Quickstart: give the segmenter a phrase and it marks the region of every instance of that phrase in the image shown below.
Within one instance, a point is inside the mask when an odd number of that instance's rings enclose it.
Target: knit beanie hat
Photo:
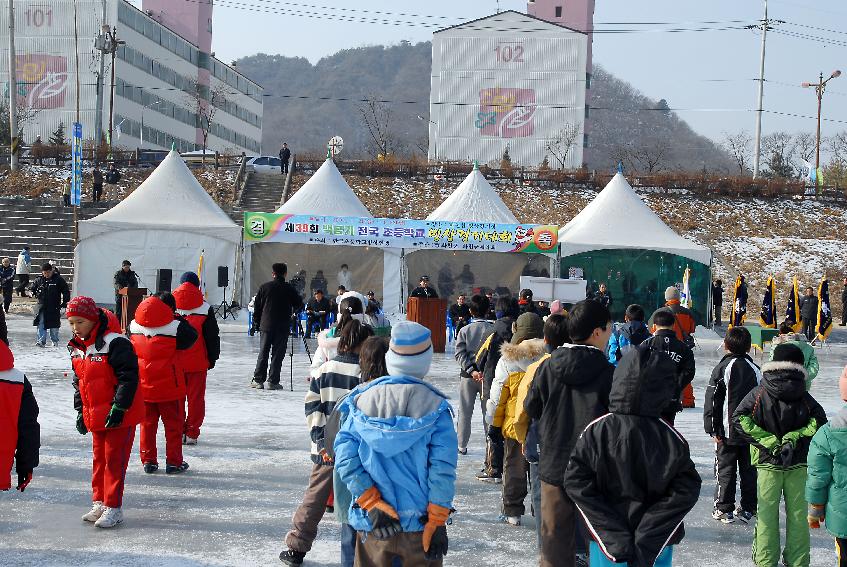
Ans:
[[[93,322],[99,322],[99,311],[93,299],[85,296],[77,296],[68,302],[66,310],[66,315],[68,318],[73,317],[80,317]]]
[[[525,340],[530,339],[543,338],[543,329],[544,323],[540,316],[535,313],[528,312],[520,315],[514,325],[514,332],[510,342],[513,344],[518,344]]]
[[[419,323],[408,321],[401,321],[392,327],[388,353],[386,355],[386,365],[389,375],[396,376],[408,376],[423,379],[429,371],[433,355],[433,351],[430,330]]]
[[[787,362],[804,365],[805,361],[805,357],[802,350],[794,344],[783,343],[776,346],[773,352],[773,362]]]
[[[200,282],[199,278],[197,274],[193,272],[186,272],[181,275],[179,282],[181,284],[187,283],[187,282],[192,284],[198,287],[200,286]]]
[[[6,343],[0,340],[0,372],[8,371],[13,369],[14,365],[14,358],[12,353],[10,349]]]
[[[665,291],[665,301],[676,300],[680,300],[680,292],[678,288],[674,286],[670,286]]]

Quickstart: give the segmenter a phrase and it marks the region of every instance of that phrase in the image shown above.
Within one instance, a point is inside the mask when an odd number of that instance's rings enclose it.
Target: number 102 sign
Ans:
[[[501,42],[496,45],[495,50],[496,61],[499,63],[524,63],[524,45],[520,42]]]

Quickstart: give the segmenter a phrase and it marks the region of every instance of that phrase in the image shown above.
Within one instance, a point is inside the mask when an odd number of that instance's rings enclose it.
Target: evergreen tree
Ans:
[[[65,126],[63,122],[60,122],[57,128],[51,135],[49,139],[49,144],[53,146],[66,146],[68,142],[65,136]]]

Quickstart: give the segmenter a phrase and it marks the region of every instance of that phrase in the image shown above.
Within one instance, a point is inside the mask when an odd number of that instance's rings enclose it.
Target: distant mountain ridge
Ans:
[[[391,46],[369,46],[343,50],[322,59],[313,65],[305,58],[258,54],[237,60],[237,68],[265,88],[263,143],[264,152],[274,154],[285,141],[298,153],[324,154],[327,141],[336,134],[345,138],[345,157],[365,157],[370,139],[362,121],[359,101],[371,97],[391,102],[391,130],[399,143],[399,153],[425,155],[427,146],[431,63],[431,42],[403,43]],[[733,165],[728,155],[712,141],[695,133],[685,122],[669,110],[666,101],[653,101],[595,64],[590,94],[590,113],[588,165],[589,169],[606,169],[623,160],[630,168],[641,170],[651,168],[720,171],[732,171]]]

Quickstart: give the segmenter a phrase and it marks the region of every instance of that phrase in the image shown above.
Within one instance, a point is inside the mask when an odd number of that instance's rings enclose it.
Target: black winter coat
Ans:
[[[724,291],[722,285],[718,285],[712,284],[712,298],[713,304],[717,306],[721,306],[723,302],[723,297]]]
[[[812,437],[827,421],[826,413],[820,405],[806,390],[807,373],[802,365],[789,362],[769,362],[762,366],[763,377],[760,385],[750,392],[737,407],[732,417],[734,432],[751,445],[751,460],[753,465],[761,468],[783,470],[805,466]],[[790,450],[782,451],[783,445],[790,440],[791,444]]]
[[[314,298],[307,303],[306,310],[312,314],[316,315],[323,310],[327,316],[331,309],[330,301],[324,296],[320,301]]]
[[[5,268],[0,265],[0,289],[6,290],[10,293],[14,285],[15,267],[11,265]]]
[[[18,418],[18,438],[15,456],[16,472],[20,474],[30,472],[39,465],[40,433],[40,426],[37,420],[39,413],[39,408],[33,393],[32,385],[24,375],[24,386]]]
[[[540,444],[539,476],[542,481],[555,486],[563,486],[565,469],[573,449],[581,432],[592,421],[608,412],[610,392],[614,368],[602,351],[592,346],[565,344],[557,349],[538,368],[527,396],[524,407],[529,417],[538,420],[538,431]]]
[[[9,344],[8,337],[8,333],[4,310],[0,306],[0,341],[2,341],[8,345]]]
[[[33,326],[37,326],[39,316],[44,315],[44,329],[60,328],[61,322],[60,309],[64,308],[70,299],[70,290],[65,280],[60,276],[56,274],[52,274],[48,279],[40,276],[35,280],[31,286],[34,296],[38,299],[39,311],[33,322]]]
[[[114,281],[115,293],[117,294],[120,289],[127,288],[138,288],[138,281],[136,272],[133,271],[125,272],[121,269],[116,272],[114,276]]]
[[[800,300],[800,309],[801,319],[806,320],[816,320],[818,313],[818,297],[814,296],[802,296]]]
[[[672,385],[650,371],[652,365],[650,348],[642,346],[627,353],[616,368],[610,398],[610,413],[587,426],[576,444],[565,474],[565,491],[578,507],[603,552],[615,562],[625,562],[634,567],[651,567],[666,546],[678,544],[684,536],[683,519],[698,501],[702,482],[690,457],[688,444],[678,432],[659,417],[659,408],[672,390]]]
[[[727,444],[742,445],[747,443],[740,439],[731,426],[731,419],[737,407],[750,391],[757,387],[761,378],[761,371],[748,354],[738,355],[730,353],[725,355],[718,365],[713,369],[705,395],[703,414],[705,432],[711,436],[723,439]]]
[[[438,298],[439,296],[436,290],[431,286],[425,288],[421,286],[414,288],[409,297],[426,298]]]
[[[259,287],[254,303],[253,329],[265,332],[289,329],[291,324],[291,315],[300,311],[303,305],[302,299],[293,287],[282,279],[274,279]]]
[[[496,366],[500,359],[501,355],[500,349],[503,344],[511,341],[513,333],[512,326],[515,320],[509,316],[505,316],[495,321],[490,341],[487,350],[477,357],[477,367],[480,368],[483,374],[483,399],[486,400],[490,397],[490,389],[494,378]]]
[[[675,331],[669,330],[658,330],[655,334],[647,343],[653,348],[665,353],[672,360],[675,367],[675,375],[666,377],[673,381],[676,387],[671,397],[664,407],[662,415],[666,417],[671,417],[683,409],[680,399],[683,389],[693,381],[696,371],[695,358],[692,350],[677,338]]]

